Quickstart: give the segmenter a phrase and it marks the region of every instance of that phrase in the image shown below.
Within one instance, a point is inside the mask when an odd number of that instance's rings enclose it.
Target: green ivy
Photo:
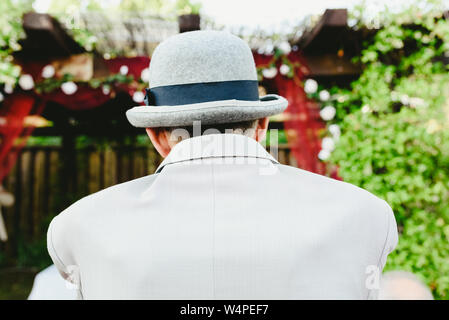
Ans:
[[[133,83],[134,79],[133,75],[125,75],[118,73],[106,77],[98,78],[93,78],[88,81],[77,81],[77,83],[83,85],[87,85],[95,89],[101,86],[106,86],[110,88],[118,84],[126,84],[128,85]],[[64,76],[58,79],[52,78],[46,79],[36,84],[35,88],[36,92],[41,93],[48,93],[60,88],[64,82],[73,81],[73,75],[65,74]],[[143,88],[144,83],[141,79],[137,79],[136,85]]]
[[[189,0],[177,0],[175,5],[177,11],[179,15],[188,14],[199,14],[200,11],[202,6],[201,2],[193,2]]]
[[[24,35],[22,24],[22,17],[23,13],[31,8],[31,1],[25,0],[19,0],[14,2],[10,0],[2,0],[0,3],[0,9],[1,13],[0,18],[0,84],[7,84],[11,86],[14,86],[20,74],[20,67],[13,63],[13,53],[21,48],[19,41]]]
[[[381,13],[384,23],[372,39],[365,43],[361,56],[357,60],[363,64],[363,71],[359,79],[353,82],[349,90],[336,87],[330,89],[337,112],[334,122],[340,125],[342,133],[329,160],[331,165],[336,165],[343,180],[361,187],[386,200],[394,210],[400,232],[399,245],[388,258],[386,270],[400,269],[414,272],[432,288],[435,298],[449,299],[449,135],[447,128],[449,124],[449,77],[446,66],[440,62],[449,54],[449,21],[443,18],[437,2],[427,1],[427,6],[413,6],[401,13]]]

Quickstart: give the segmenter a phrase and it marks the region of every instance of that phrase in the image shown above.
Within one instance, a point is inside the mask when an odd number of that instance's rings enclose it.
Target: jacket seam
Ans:
[[[212,184],[212,196],[213,194],[212,203],[212,208],[213,212],[212,219],[213,228],[212,239],[212,247],[213,255],[212,266],[213,286],[213,297],[215,300],[216,294],[215,271],[215,258],[216,254],[215,249],[215,232],[216,224],[215,226],[216,203],[215,184],[214,165],[212,162],[211,166]]]
[[[175,161],[169,162],[166,163],[155,171],[155,174],[160,173],[166,165],[176,164],[197,160],[209,159],[230,158],[247,158],[258,159],[267,160],[273,163],[274,164],[280,164],[280,163],[273,159],[267,156],[268,157],[260,156],[239,155],[222,155],[218,156],[214,156],[194,157],[192,158]]]
[[[389,211],[389,207],[388,203],[384,200],[382,200],[384,204],[385,207],[386,205],[387,212],[386,210],[385,216],[387,220],[387,234],[384,243],[382,251],[380,257],[378,261],[378,266],[380,267],[381,262],[384,255],[385,250],[387,245],[390,233],[390,228],[391,220],[388,215]]]
[[[52,222],[51,222],[49,227],[50,237],[50,245],[56,259],[59,265],[60,264],[64,269],[64,273],[66,273],[67,269],[66,271],[67,268],[60,257],[54,245],[53,234],[53,224],[57,217],[56,216]]]
[[[390,233],[390,223],[391,223],[388,215],[389,211],[389,206],[387,202],[385,200],[381,199],[381,200],[386,208],[388,210],[384,213],[385,215],[386,220],[387,218],[387,232],[386,237],[384,241],[383,247],[379,258],[377,264],[379,271],[380,273],[382,259],[384,255],[385,251],[388,241]],[[368,291],[367,297],[368,299],[370,295],[370,291]]]

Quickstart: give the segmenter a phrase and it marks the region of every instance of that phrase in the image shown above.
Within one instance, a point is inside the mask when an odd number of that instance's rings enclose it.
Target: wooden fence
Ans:
[[[2,209],[3,214],[9,238],[7,242],[0,243],[1,264],[12,265],[20,264],[27,265],[33,263],[29,261],[16,261],[33,255],[33,249],[38,256],[39,251],[45,250],[46,232],[50,219],[75,201],[87,195],[113,185],[153,173],[162,160],[152,146],[126,146],[100,149],[92,147],[71,150],[70,155],[62,147],[26,147],[20,153],[15,166],[3,183],[5,188],[15,196],[15,204],[11,207]],[[295,165],[295,161],[286,146],[280,146],[278,150],[278,159],[281,163]],[[23,250],[31,251],[23,255]]]

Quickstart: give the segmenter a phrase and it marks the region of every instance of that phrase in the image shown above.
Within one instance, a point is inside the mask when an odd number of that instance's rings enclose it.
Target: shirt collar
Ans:
[[[279,162],[272,157],[260,143],[253,139],[243,135],[237,134],[210,134],[196,137],[183,140],[175,145],[169,154],[159,166],[156,171],[157,174],[166,166],[170,164],[207,158],[240,157],[264,159],[271,161],[273,163],[278,164]]]

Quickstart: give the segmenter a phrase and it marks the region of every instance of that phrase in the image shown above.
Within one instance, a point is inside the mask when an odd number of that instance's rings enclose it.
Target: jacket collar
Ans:
[[[272,157],[259,142],[246,136],[237,134],[210,134],[186,139],[175,145],[169,154],[159,166],[155,172],[158,173],[166,166],[170,164],[201,159],[213,158],[236,157],[252,158],[269,160],[273,163],[278,164],[279,162]]]

